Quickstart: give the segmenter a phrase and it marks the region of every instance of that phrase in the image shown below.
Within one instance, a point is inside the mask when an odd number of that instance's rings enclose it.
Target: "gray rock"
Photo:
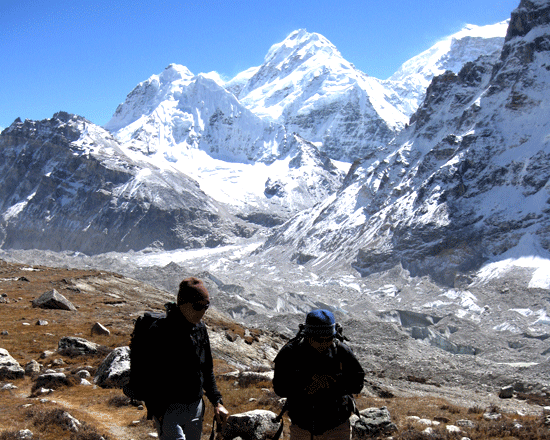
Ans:
[[[41,359],[45,359],[54,355],[56,351],[46,350],[40,356]]]
[[[101,323],[97,322],[96,322],[92,328],[91,330],[91,334],[94,335],[104,335],[108,336],[110,335],[110,331],[104,326]]]
[[[0,348],[0,379],[15,379],[23,377],[25,373],[24,369],[20,365],[9,353],[6,349]]]
[[[33,307],[48,309],[58,309],[72,311],[77,311],[76,307],[62,295],[54,289],[43,294],[38,298],[32,301]]]
[[[228,417],[227,423],[223,426],[222,435],[225,440],[236,439],[238,436],[244,440],[261,440],[273,437],[277,431],[280,425],[274,421],[277,416],[275,413],[265,410],[255,410],[232,415]]]
[[[120,388],[128,382],[130,371],[130,352],[128,346],[116,348],[108,355],[99,367],[94,378],[94,383],[104,388],[111,388],[113,387]]]
[[[91,377],[91,375],[89,371],[84,369],[80,370],[75,374],[79,377],[83,379],[87,379]]]
[[[501,388],[499,394],[499,398],[506,399],[508,398],[512,398],[514,394],[514,387],[512,386],[508,386]]]
[[[63,425],[64,428],[72,432],[78,432],[81,426],[81,422],[67,412],[63,412],[61,415],[61,421]]]
[[[466,419],[460,419],[462,420],[457,420],[455,424],[460,427],[472,429],[476,426],[474,422],[470,420]]]
[[[35,437],[34,436],[33,432],[27,429],[23,429],[25,430],[21,430],[16,433],[16,438],[19,440],[31,440]]]
[[[34,360],[31,360],[26,364],[25,369],[25,374],[28,375],[32,375],[40,373],[40,372],[42,368],[41,364]]]
[[[356,415],[351,416],[350,421],[352,428],[352,437],[356,439],[372,438],[373,437],[382,434],[388,434],[397,431],[397,426],[391,421],[391,417],[387,407],[382,407],[380,408],[368,408],[360,411],[360,418]]]
[[[100,346],[97,344],[78,337],[64,337],[59,341],[58,348],[58,352],[63,355],[69,356],[88,355],[97,353]]]
[[[47,373],[39,375],[36,379],[34,383],[32,388],[33,392],[42,388],[49,389],[57,389],[61,387],[70,385],[70,381],[64,373],[56,372],[58,373]]]
[[[500,413],[492,412],[488,412],[483,414],[483,419],[490,421],[494,421],[499,420],[503,417],[502,416]]]

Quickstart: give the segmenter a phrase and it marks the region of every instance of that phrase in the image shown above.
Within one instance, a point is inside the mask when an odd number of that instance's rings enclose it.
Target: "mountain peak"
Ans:
[[[510,21],[511,20],[507,19],[500,22],[494,24],[481,26],[469,24],[467,24],[458,32],[447,37],[447,39],[461,39],[466,37],[477,38],[502,38],[506,33]]]
[[[165,69],[159,76],[160,83],[170,83],[182,79],[188,79],[194,76],[190,70],[186,67],[178,64],[173,63],[168,66]]]
[[[279,43],[273,45],[268,52],[265,58],[265,63],[279,62],[290,57],[300,59],[308,58],[318,52],[324,52],[330,56],[332,55],[341,56],[337,49],[330,41],[320,34],[307,32],[305,29],[299,29],[288,35],[286,39]]]

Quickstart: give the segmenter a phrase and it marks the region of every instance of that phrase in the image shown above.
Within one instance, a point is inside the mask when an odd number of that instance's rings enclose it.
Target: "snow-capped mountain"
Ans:
[[[433,79],[422,105],[411,119],[411,125],[389,145],[387,157],[375,157],[354,165],[346,178],[344,188],[321,205],[298,216],[283,226],[267,243],[265,252],[293,255],[319,271],[343,266],[352,267],[364,276],[400,265],[414,275],[429,275],[446,285],[454,285],[462,274],[480,268],[483,263],[496,258],[504,258],[515,248],[549,256],[550,200],[550,44],[550,3],[541,1],[522,1],[519,8],[513,12],[505,43],[498,62],[490,55],[466,64],[457,75],[449,71]]]
[[[78,251],[90,254],[113,251],[141,250],[149,247],[165,249],[211,247],[232,243],[240,237],[249,237],[256,229],[228,214],[224,207],[204,194],[195,181],[171,167],[160,168],[143,160],[137,155],[132,159],[107,131],[80,117],[61,112],[44,121],[16,121],[0,135],[0,210],[1,214],[0,241],[3,248],[66,250]]]
[[[283,126],[261,119],[241,105],[235,97],[213,80],[202,75],[193,75],[186,67],[172,64],[159,75],[154,75],[137,86],[127,97],[126,101],[118,107],[113,117],[105,126],[130,148],[138,150],[148,155],[159,155],[172,162],[176,162],[186,155],[188,150],[199,150],[207,152],[211,157],[231,162],[244,162],[257,161],[270,162],[285,152],[286,132]]]
[[[287,164],[292,158],[293,133],[333,159],[351,159],[384,155],[387,144],[409,119],[401,110],[406,100],[410,109],[410,99],[395,92],[408,80],[404,69],[394,81],[382,81],[365,75],[344,59],[333,45],[321,35],[299,30],[269,50],[263,65],[245,70],[224,85],[220,79],[209,74],[194,75],[184,66],[172,64],[162,72],[139,84],[119,107],[106,126],[126,148],[143,153],[156,162],[168,161],[181,171],[193,177],[210,196],[233,207],[234,212],[243,218],[261,220],[262,225],[277,224],[325,199],[328,193],[316,198],[310,176],[297,185],[298,176],[290,177]],[[448,45],[454,65],[462,65],[483,51],[483,38],[475,39],[475,49],[469,48],[473,38],[459,38],[469,50],[451,51],[458,44]],[[440,69],[446,52],[440,45],[429,60],[434,65],[421,71],[424,88],[427,80]],[[305,169],[304,177],[319,173],[315,179],[326,182],[334,179],[321,167],[314,171]],[[483,34],[481,30],[471,27],[460,35]],[[301,191],[287,191],[293,187],[309,188],[307,198]],[[288,187],[286,191],[273,191],[274,183]],[[493,50],[492,37],[488,39],[488,50]],[[410,71],[411,78],[420,73]],[[332,193],[338,186],[330,185]],[[337,164],[343,171],[346,165]],[[484,31],[492,36],[494,32]]]
[[[284,125],[290,131],[299,133],[304,138],[314,142],[322,142],[322,150],[334,159],[350,161],[368,154],[372,144],[379,145],[388,142],[409,119],[391,104],[391,100],[397,100],[392,91],[384,87],[380,80],[366,75],[343,58],[334,45],[321,35],[300,30],[290,34],[283,42],[273,45],[267,54],[264,63],[258,68],[248,72],[249,79],[242,86],[243,74],[236,79],[239,88],[233,87],[231,81],[227,86],[245,106],[264,119],[272,120]]]
[[[498,56],[502,49],[508,26],[509,19],[496,24],[484,26],[467,25],[460,31],[438,42],[427,50],[405,62],[383,85],[392,89],[398,94],[401,101],[396,107],[409,117],[416,111],[423,101],[426,90],[434,77],[443,74],[448,70],[457,74],[467,62],[475,61],[479,57],[494,54]]]
[[[502,23],[494,26],[478,27],[470,26],[405,64],[390,80],[384,81],[366,75],[342,57],[334,45],[321,35],[300,30],[291,33],[283,42],[273,45],[268,52],[262,65],[248,69],[225,84],[204,74],[194,75],[185,67],[173,64],[160,74],[152,76],[134,89],[105,126],[120,140],[148,154],[161,154],[170,160],[177,161],[194,149],[205,151],[212,157],[232,162],[264,161],[268,163],[287,154],[286,133],[295,133],[308,141],[318,143],[319,148],[333,159],[350,161],[371,155],[392,139],[405,125],[420,103],[421,97],[432,77],[448,68],[457,70],[468,61],[501,48],[506,26]]]
[[[17,122],[3,132],[3,142],[11,145],[12,138],[27,139],[38,133],[42,149],[59,141],[67,152],[81,144],[98,145],[109,144],[117,162],[133,161],[141,167],[172,175],[171,179],[182,179],[186,184],[173,184],[176,193],[181,186],[189,187],[190,177],[196,180],[202,190],[212,198],[206,204],[222,202],[211,209],[230,222],[237,221],[234,227],[215,234],[224,238],[192,241],[179,225],[161,238],[135,240],[120,245],[120,249],[143,248],[157,242],[168,248],[180,245],[187,247],[230,242],[228,237],[246,235],[258,225],[273,227],[318,204],[338,199],[355,184],[357,174],[377,163],[379,171],[402,148],[400,143],[412,133],[419,138],[437,130],[429,124],[421,130],[429,112],[440,103],[429,94],[424,106],[414,116],[415,123],[390,142],[405,126],[408,117],[400,109],[404,98],[387,85],[406,84],[411,77],[420,75],[424,80],[443,69],[454,68],[486,51],[484,73],[495,62],[490,55],[500,43],[501,24],[486,28],[470,27],[450,38],[451,44],[440,45],[408,63],[387,82],[366,76],[344,59],[333,45],[321,35],[300,30],[292,33],[282,42],[272,46],[261,66],[248,69],[225,84],[210,74],[193,75],[186,67],[174,64],[138,85],[117,109],[113,117],[105,127],[114,137],[90,123],[76,122],[69,116],[38,122]],[[4,199],[3,213],[7,226],[25,222],[32,210],[27,209],[36,201],[30,192],[17,192]],[[381,185],[364,190],[362,197],[369,206],[369,215],[380,209],[386,196]],[[149,213],[154,190],[147,189],[147,197],[133,191],[124,193],[134,205]],[[81,198],[65,198],[57,209],[79,212]],[[361,166],[355,162],[345,181],[345,188],[338,191],[350,164],[333,160],[367,158]],[[55,224],[49,215],[30,229],[45,230]],[[106,248],[98,244],[84,246],[87,252],[116,248],[113,239]],[[330,227],[327,235],[320,227],[315,234],[322,236],[339,233],[339,228]],[[314,259],[315,254],[304,250],[299,261]],[[3,243],[25,247],[20,238],[12,242],[7,239]],[[92,185],[93,190],[102,194],[111,190]],[[92,231],[89,226],[75,222],[75,228]],[[72,240],[72,249],[80,250],[79,240]],[[65,134],[68,126],[75,135],[67,140]],[[176,210],[187,201],[178,201],[173,204]],[[118,187],[116,183],[105,178],[106,185]],[[419,73],[417,65],[422,61],[426,64]],[[344,224],[350,219],[339,218],[337,224]],[[62,199],[51,196],[54,205]],[[120,227],[120,237],[128,237]],[[241,219],[253,227],[239,224]],[[85,158],[84,153],[80,152],[74,156]],[[433,147],[423,145],[424,152]],[[151,186],[153,178],[144,180]],[[141,228],[146,222],[136,222]],[[167,204],[160,209],[171,209]]]

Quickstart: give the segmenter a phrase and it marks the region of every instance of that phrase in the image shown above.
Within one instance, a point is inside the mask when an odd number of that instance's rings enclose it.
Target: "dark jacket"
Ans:
[[[170,403],[192,403],[202,398],[204,393],[214,406],[221,401],[221,394],[217,387],[213,370],[213,363],[209,338],[203,321],[196,325],[189,323],[175,304],[167,304],[167,316],[156,321],[150,328],[150,353],[149,366],[151,373],[151,379],[145,400],[149,415],[162,416]]]
[[[362,389],[365,375],[364,370],[349,347],[336,339],[330,347],[321,354],[306,341],[299,339],[290,342],[283,347],[275,359],[275,367],[273,383],[274,390],[279,396],[287,398],[289,417],[294,424],[317,435],[338,426],[346,421],[353,411],[353,404],[352,394],[358,394]],[[308,394],[305,389],[312,381],[313,374],[324,375],[329,375],[334,379],[329,389],[322,389],[313,394]]]

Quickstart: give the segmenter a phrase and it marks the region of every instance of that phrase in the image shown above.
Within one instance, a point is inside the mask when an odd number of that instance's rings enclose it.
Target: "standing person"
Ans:
[[[203,395],[205,394],[214,407],[218,423],[223,423],[229,414],[223,405],[222,398],[215,381],[210,343],[206,327],[202,319],[210,305],[210,296],[202,281],[193,277],[184,279],[180,284],[176,303],[167,304],[167,315],[153,323],[150,328],[150,345],[151,355],[148,364],[151,373],[145,402],[148,412],[148,417],[153,417],[160,440],[201,440],[204,410]]]
[[[276,357],[273,384],[275,393],[282,397],[286,397],[291,424],[290,429],[290,440],[331,440],[349,440],[351,436],[351,427],[349,418],[354,409],[353,394],[358,394],[362,389],[365,375],[364,370],[349,347],[336,338],[337,332],[333,314],[327,310],[313,310],[306,317],[306,321],[297,336],[283,347]]]

